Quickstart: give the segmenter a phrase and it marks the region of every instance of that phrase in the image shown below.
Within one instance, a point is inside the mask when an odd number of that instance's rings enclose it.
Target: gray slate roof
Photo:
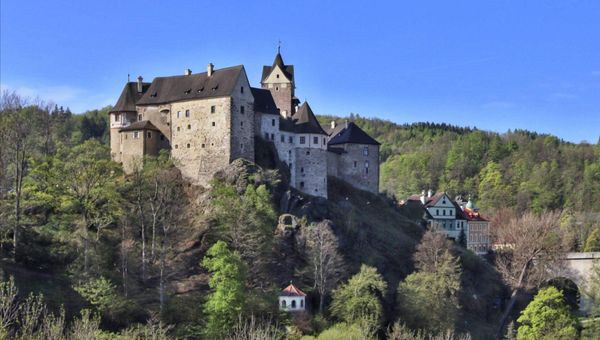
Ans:
[[[120,132],[127,131],[152,130],[159,131],[160,131],[158,128],[153,125],[150,121],[145,120],[143,121],[138,121],[133,123],[126,127],[119,130]]]
[[[272,114],[279,115],[279,110],[276,105],[272,96],[271,91],[265,89],[255,88],[251,88],[251,91],[254,98],[254,111],[267,114]]]
[[[136,110],[135,106],[137,101],[142,97],[143,93],[147,91],[151,83],[142,83],[142,93],[138,93],[137,88],[137,82],[129,82],[125,84],[125,85],[117,102],[113,108],[111,112],[135,112]]]
[[[333,133],[331,134],[331,138],[328,145],[333,145],[344,144],[348,143],[355,144],[380,145],[381,144],[374,139],[365,132],[353,122],[348,122],[347,126],[344,124],[340,130],[336,129],[333,129]]]
[[[261,80],[261,82],[264,82],[265,80],[270,74],[277,64],[282,70],[284,74],[289,80],[293,82],[294,80],[294,66],[292,65],[285,65],[282,58],[281,53],[280,55],[279,50],[275,58],[272,66],[263,66],[263,70]]]
[[[300,107],[296,113],[291,117],[294,125],[293,132],[298,133],[302,133],[321,134],[326,135],[326,132],[322,128],[309,105],[308,102],[304,102]]]
[[[215,97],[230,96],[233,92],[238,79],[241,75],[243,70],[243,65],[236,66],[215,70],[209,78],[206,72],[196,74],[155,78],[146,92],[137,103],[137,105],[154,105],[178,101],[196,99],[202,99]]]

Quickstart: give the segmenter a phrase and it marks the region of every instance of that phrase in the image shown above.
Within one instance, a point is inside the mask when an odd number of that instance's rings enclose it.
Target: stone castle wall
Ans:
[[[207,186],[214,173],[230,163],[231,157],[231,116],[232,101],[230,97],[215,98],[178,102],[172,104],[172,123],[171,154],[176,164],[181,171],[183,176],[196,184]],[[185,116],[185,111],[189,109],[189,117]],[[178,118],[177,111],[181,112]]]
[[[144,156],[144,131],[128,131],[120,133],[121,141],[121,158],[123,169],[125,173],[132,173],[135,168],[140,166]]]
[[[315,148],[299,147],[294,150],[296,162],[293,165],[292,170],[294,174],[292,183],[294,183],[294,187],[299,190],[310,195],[319,196],[327,198],[327,153],[326,149],[320,148]]]
[[[238,158],[243,158],[254,162],[255,113],[254,112],[254,98],[251,93],[250,86],[245,76],[243,74],[239,77],[231,98],[231,141],[230,162]]]
[[[338,157],[337,176],[347,182],[360,189],[376,193],[379,191],[379,147],[375,145],[349,144],[344,144],[338,147],[342,147],[346,152],[342,154]],[[368,150],[365,152],[365,147]]]

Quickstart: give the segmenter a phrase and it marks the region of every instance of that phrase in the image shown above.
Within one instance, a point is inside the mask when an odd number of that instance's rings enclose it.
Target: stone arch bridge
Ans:
[[[594,264],[600,265],[600,252],[572,252],[567,254],[564,260],[565,269],[561,271],[557,277],[563,277],[572,281],[573,281],[581,293],[579,306],[581,311],[584,312],[588,311],[589,307],[589,303],[582,291],[587,284],[591,276]]]

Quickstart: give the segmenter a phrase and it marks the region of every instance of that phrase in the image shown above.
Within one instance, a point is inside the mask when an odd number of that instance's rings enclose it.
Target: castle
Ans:
[[[325,128],[321,126],[307,102],[301,103],[295,95],[294,65],[285,65],[279,49],[272,66],[263,66],[261,88],[251,87],[243,65],[219,69],[209,64],[205,73],[193,73],[188,68],[183,75],[156,78],[150,83],[143,82],[141,75],[136,82],[127,82],[110,115],[110,139],[112,160],[122,163],[125,172],[130,174],[145,156],[158,154],[161,149],[168,149],[183,176],[195,184],[207,186],[215,172],[239,158],[255,161],[256,138],[261,138],[274,145],[279,158],[290,169],[290,185],[303,193],[327,198],[327,176],[335,176],[360,189],[377,193],[379,185],[379,143],[352,122],[332,123]]]

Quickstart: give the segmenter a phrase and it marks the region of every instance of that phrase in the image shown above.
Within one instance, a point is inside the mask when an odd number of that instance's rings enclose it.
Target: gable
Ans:
[[[271,70],[270,74],[263,80],[263,83],[291,83],[292,81],[282,69],[279,65],[275,65]]]

